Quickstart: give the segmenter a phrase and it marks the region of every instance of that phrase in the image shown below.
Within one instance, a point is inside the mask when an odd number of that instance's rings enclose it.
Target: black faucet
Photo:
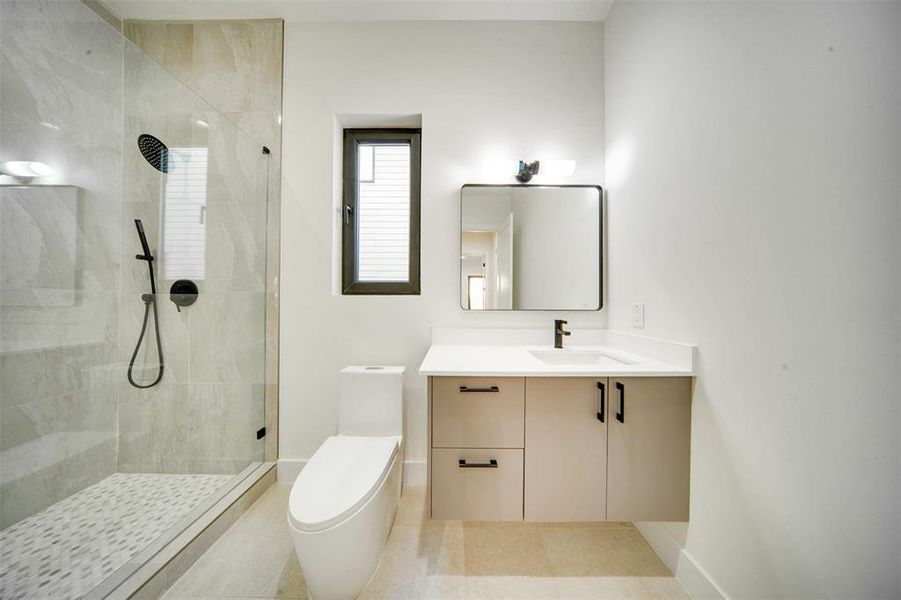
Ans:
[[[570,336],[572,332],[564,330],[563,326],[567,324],[567,321],[557,319],[554,323],[554,328],[555,338],[554,347],[557,349],[563,349],[563,336]]]

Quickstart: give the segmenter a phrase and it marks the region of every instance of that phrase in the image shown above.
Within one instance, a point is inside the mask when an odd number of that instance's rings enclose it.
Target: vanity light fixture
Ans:
[[[572,176],[575,172],[576,164],[575,160],[568,159],[566,160],[546,160],[541,163],[543,177],[565,177]]]
[[[521,161],[518,162],[518,168],[515,177],[518,182],[523,183],[527,183],[531,181],[532,177],[540,173],[545,178],[573,176],[576,164],[574,160],[552,160],[540,161],[536,160],[531,162]]]
[[[36,161],[0,161],[0,175],[7,175],[12,177],[21,183],[29,183],[34,177],[46,177],[52,175],[53,171],[47,164]]]
[[[520,160],[518,163],[518,171],[515,176],[516,180],[520,183],[528,183],[534,175],[538,174],[540,169],[540,161],[527,162]]]

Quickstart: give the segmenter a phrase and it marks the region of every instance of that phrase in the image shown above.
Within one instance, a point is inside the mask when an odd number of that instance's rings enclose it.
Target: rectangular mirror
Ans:
[[[547,186],[466,184],[461,190],[461,240],[460,303],[465,310],[599,310],[602,305],[602,189],[597,186]]]

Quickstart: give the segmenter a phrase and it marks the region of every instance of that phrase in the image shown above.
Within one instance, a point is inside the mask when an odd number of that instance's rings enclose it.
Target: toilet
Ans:
[[[289,528],[310,598],[314,600],[341,600],[355,598],[367,584],[377,567],[393,522],[401,490],[403,458],[403,367],[372,367],[350,366],[339,373],[339,409],[338,434],[325,440],[304,467],[291,489],[288,508]]]

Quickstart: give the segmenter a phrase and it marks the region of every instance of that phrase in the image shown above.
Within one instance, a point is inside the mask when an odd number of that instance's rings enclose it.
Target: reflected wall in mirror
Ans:
[[[599,310],[602,305],[602,259],[601,255],[602,213],[601,188],[597,186],[543,186],[466,184],[461,190],[461,235],[460,304],[465,310]]]

